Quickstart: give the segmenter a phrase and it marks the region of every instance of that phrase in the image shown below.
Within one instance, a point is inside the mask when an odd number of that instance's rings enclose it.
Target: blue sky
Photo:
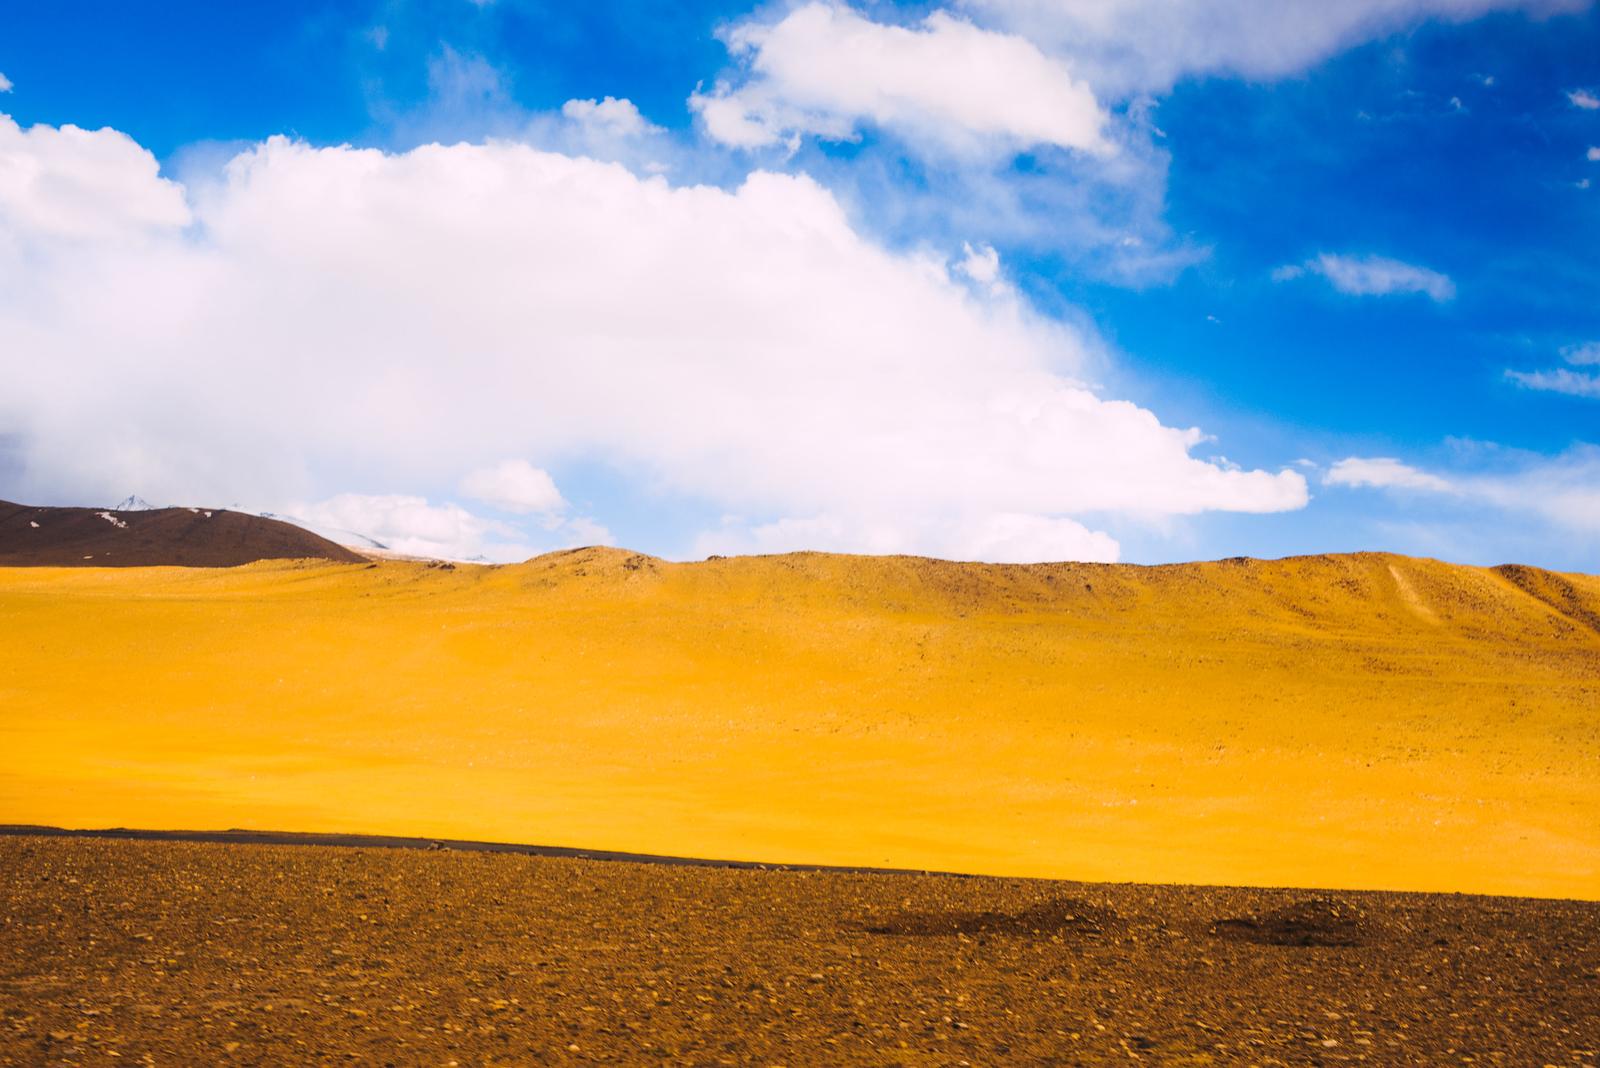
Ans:
[[[1338,10],[1241,0],[1164,7],[980,0],[943,5],[392,3],[172,4],[159,21],[111,2],[31,5],[0,17],[1,164],[31,179],[0,184],[0,367],[19,388],[0,404],[0,496],[49,503],[109,502],[126,494],[272,510],[416,551],[503,558],[602,539],[671,557],[808,547],[996,559],[1111,558],[1139,561],[1369,549],[1600,570],[1600,12],[1575,0],[1358,0]],[[41,138],[70,124],[95,136]]]

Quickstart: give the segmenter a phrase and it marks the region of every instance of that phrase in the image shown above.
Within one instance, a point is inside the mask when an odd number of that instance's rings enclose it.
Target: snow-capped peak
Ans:
[[[155,510],[153,505],[136,495],[130,495],[110,510],[118,512]]]

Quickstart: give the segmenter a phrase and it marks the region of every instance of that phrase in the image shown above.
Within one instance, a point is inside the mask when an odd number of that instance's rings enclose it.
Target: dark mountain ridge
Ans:
[[[342,562],[361,562],[366,559],[346,548],[290,523],[225,509],[169,508],[106,509],[28,506],[0,500],[0,566],[113,567],[153,566],[232,567],[261,560],[314,558]]]

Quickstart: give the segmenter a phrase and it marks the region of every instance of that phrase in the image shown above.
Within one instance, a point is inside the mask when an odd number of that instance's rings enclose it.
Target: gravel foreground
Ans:
[[[789,1064],[1414,1064],[1595,1065],[1600,1058],[1600,904],[1466,896],[1115,885],[939,876],[707,868],[456,851],[20,837],[0,840],[0,1064]]]

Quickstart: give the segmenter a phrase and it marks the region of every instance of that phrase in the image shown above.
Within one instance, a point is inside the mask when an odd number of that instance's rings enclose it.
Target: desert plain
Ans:
[[[670,563],[619,549],[580,549],[503,567],[268,561],[235,568],[0,568],[0,808],[9,823],[85,828],[258,829],[472,839],[707,858],[1107,881],[1434,891],[1600,899],[1600,579],[1521,568],[1481,569],[1379,554],[1147,567],[1078,564],[1007,566],[813,554]]]

